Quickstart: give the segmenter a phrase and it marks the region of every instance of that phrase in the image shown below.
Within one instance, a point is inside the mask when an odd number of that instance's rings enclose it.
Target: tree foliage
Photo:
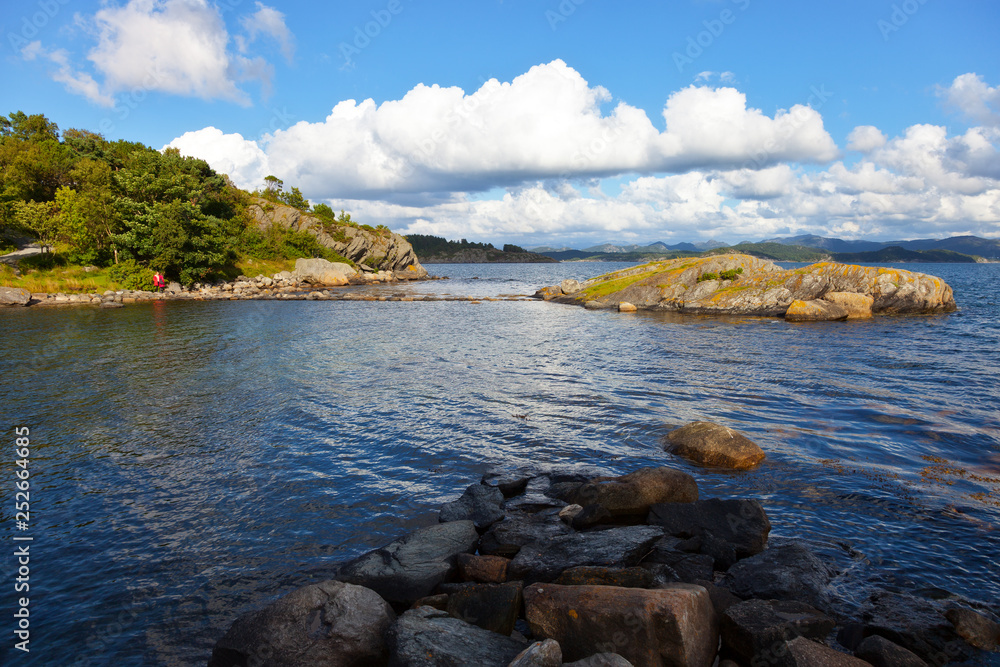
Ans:
[[[266,256],[270,258],[320,257],[330,254],[311,234],[283,230],[261,233],[247,211],[252,196],[233,185],[226,176],[217,173],[203,160],[182,156],[175,147],[160,151],[136,142],[109,140],[88,130],[70,129],[63,132],[43,115],[28,115],[19,111],[0,118],[0,232],[8,229],[32,235],[44,243],[58,247],[70,262],[109,266],[125,263],[129,277],[160,270],[169,278],[187,284],[232,274],[239,256]],[[296,186],[285,192],[283,180],[269,174],[259,195],[309,212],[310,203]],[[317,204],[314,213],[336,225],[356,225],[344,211],[337,219],[329,205]]]

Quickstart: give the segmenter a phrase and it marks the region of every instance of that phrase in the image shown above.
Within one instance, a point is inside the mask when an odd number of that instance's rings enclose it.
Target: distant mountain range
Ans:
[[[583,249],[538,247],[529,250],[559,260],[588,259],[620,259],[630,261],[641,259],[645,256],[663,254],[695,254],[727,247],[750,252],[761,249],[763,255],[778,259],[788,259],[794,253],[772,252],[776,246],[795,246],[795,254],[802,256],[800,261],[813,261],[812,255],[819,257],[827,254],[837,261],[871,262],[880,261],[910,261],[955,262],[969,261],[976,256],[991,260],[1000,260],[1000,240],[988,239],[972,236],[961,236],[944,239],[922,239],[906,241],[881,241],[848,240],[810,235],[802,235],[791,237],[781,237],[755,242],[745,241],[732,247],[714,240],[705,242],[668,244],[660,242],[645,245],[607,243]],[[812,249],[815,253],[805,250]]]

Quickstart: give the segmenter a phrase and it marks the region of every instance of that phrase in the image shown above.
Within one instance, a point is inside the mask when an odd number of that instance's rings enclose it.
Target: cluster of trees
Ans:
[[[441,237],[431,235],[411,234],[406,237],[418,255],[424,255],[428,256],[446,254],[452,254],[461,250],[471,249],[496,250],[495,246],[491,243],[470,242],[464,238],[458,241],[451,241]],[[522,253],[526,252],[522,247],[511,244],[505,244],[502,248],[502,252],[509,253]]]
[[[245,211],[253,196],[233,185],[225,175],[215,173],[204,160],[181,156],[175,148],[159,151],[136,142],[110,141],[95,133],[73,129],[62,131],[44,116],[16,112],[0,118],[0,232],[26,235],[58,248],[68,263],[101,266],[123,265],[163,271],[170,278],[188,284],[230,275],[239,257],[272,259],[331,255],[311,234],[280,229],[258,230]],[[263,190],[253,194],[309,211],[310,204],[296,187],[286,194],[279,179],[269,175]],[[333,224],[354,224],[342,210],[339,219],[327,205],[317,203],[312,212]]]

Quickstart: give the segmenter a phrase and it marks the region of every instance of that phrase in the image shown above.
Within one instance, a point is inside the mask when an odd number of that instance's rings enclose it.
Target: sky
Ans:
[[[63,129],[80,128],[205,159],[241,187],[255,190],[271,173],[312,200],[350,211],[353,219],[397,231],[518,245],[581,248],[596,244],[759,240],[801,234],[887,240],[975,235],[1000,239],[1000,4],[993,0],[770,0],[661,0],[657,2],[590,0],[381,0],[321,3],[240,0],[1,0],[0,112],[42,113]]]

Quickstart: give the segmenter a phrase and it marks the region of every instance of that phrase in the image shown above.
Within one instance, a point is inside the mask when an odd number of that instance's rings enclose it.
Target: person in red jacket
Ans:
[[[166,286],[165,278],[158,270],[154,276],[154,286],[156,287],[156,291],[159,292]]]

